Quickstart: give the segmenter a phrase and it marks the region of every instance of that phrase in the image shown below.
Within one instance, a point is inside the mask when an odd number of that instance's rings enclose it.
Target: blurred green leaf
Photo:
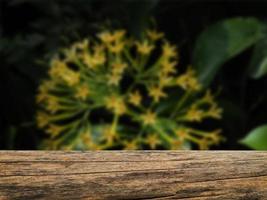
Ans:
[[[253,149],[258,150],[267,150],[267,125],[263,125],[254,129],[250,132],[249,132],[247,136],[240,141],[240,143],[245,145]]]
[[[200,80],[204,86],[208,86],[215,76],[222,65],[228,60],[245,50],[249,47],[254,44],[262,38],[263,34],[263,26],[257,19],[253,18],[235,18],[231,19],[228,19],[211,26],[201,34],[197,40],[193,54],[193,63],[199,75]]]
[[[267,72],[267,37],[262,40],[259,41],[256,45],[254,49],[253,55],[250,64],[249,69],[249,73],[252,78],[256,79],[260,78],[266,74]]]

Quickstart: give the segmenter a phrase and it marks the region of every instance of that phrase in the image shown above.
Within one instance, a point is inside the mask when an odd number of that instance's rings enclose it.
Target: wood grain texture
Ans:
[[[27,200],[36,199],[52,199],[112,199],[154,199],[215,200],[226,200],[230,199],[245,200],[267,200],[267,152],[247,151],[239,152],[241,151],[97,151],[93,152],[33,151],[0,151],[0,200],[4,200],[23,199]]]

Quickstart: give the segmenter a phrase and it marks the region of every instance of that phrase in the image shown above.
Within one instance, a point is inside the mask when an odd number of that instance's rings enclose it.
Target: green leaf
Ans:
[[[265,75],[266,75],[267,71],[267,37],[263,38],[265,39],[259,41],[256,45],[254,49],[253,55],[250,64],[249,69],[249,73],[252,78],[256,79],[260,78]]]
[[[195,48],[193,54],[193,63],[199,75],[200,80],[204,86],[208,86],[215,76],[222,65],[227,61],[233,57],[237,55],[251,46],[261,39],[263,35],[263,26],[257,19],[253,18],[235,18],[231,19],[225,20],[209,27],[208,29],[201,33],[196,42]]]
[[[267,150],[267,125],[263,125],[261,126],[260,126],[251,131],[247,136],[240,141],[240,143],[245,145],[253,149],[258,150]]]

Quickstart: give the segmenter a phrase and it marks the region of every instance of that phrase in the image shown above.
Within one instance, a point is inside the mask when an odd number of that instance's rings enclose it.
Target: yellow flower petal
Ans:
[[[154,101],[157,102],[161,99],[160,98],[168,97],[167,96],[167,94],[163,92],[162,88],[160,87],[152,87],[150,88],[149,89],[149,94],[152,98],[153,96]]]
[[[148,36],[150,39],[155,41],[158,40],[164,36],[164,33],[160,32],[158,32],[155,30],[148,30],[146,31]]]
[[[127,110],[127,108],[122,98],[114,95],[111,96],[106,98],[106,105],[107,109],[111,110],[112,111],[116,114],[120,115],[124,114]]]
[[[85,84],[79,86],[78,87],[77,85],[75,97],[79,99],[84,100],[87,98],[90,93],[90,91],[87,85]]]
[[[149,145],[151,149],[156,149],[157,145],[161,144],[160,137],[159,139],[158,135],[154,134],[149,134],[146,139],[147,140],[145,140],[148,145]]]
[[[43,112],[38,112],[37,115],[36,120],[37,118],[37,126],[40,128],[42,128],[49,124],[50,120],[49,121],[50,117],[48,114],[47,114]]]
[[[152,125],[156,123],[156,114],[152,112],[150,111],[152,110],[148,110],[147,112],[141,115],[141,118],[144,125]]]
[[[142,97],[139,91],[135,90],[137,91],[133,91],[135,92],[129,94],[129,100],[128,101],[132,104],[136,106],[139,106],[141,102],[142,98]]]
[[[178,56],[177,50],[176,46],[172,46],[167,42],[166,41],[162,47],[163,52],[163,56],[166,58],[174,58]]]
[[[138,52],[145,55],[150,54],[153,49],[154,49],[154,45],[150,44],[149,44],[147,40],[146,40],[142,42],[136,42],[137,50]]]
[[[122,144],[124,144],[124,148],[122,149],[127,150],[134,150],[138,149],[138,141],[137,140],[133,140],[131,141],[127,141]]]

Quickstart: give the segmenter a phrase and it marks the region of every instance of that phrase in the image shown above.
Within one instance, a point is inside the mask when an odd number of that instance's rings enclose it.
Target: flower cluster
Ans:
[[[127,37],[125,30],[106,31],[102,32],[95,37],[73,44],[70,48],[61,50],[50,62],[49,77],[41,83],[36,100],[39,108],[36,118],[38,127],[44,130],[48,134],[41,147],[48,149],[183,149],[191,148],[195,144],[201,149],[207,149],[212,145],[218,144],[222,139],[219,130],[205,131],[194,128],[199,123],[208,118],[221,119],[222,110],[215,101],[210,91],[204,91],[197,79],[195,72],[191,66],[183,73],[177,71],[179,59],[177,48],[164,39],[164,34],[153,30],[146,30],[141,39],[137,40]]]

